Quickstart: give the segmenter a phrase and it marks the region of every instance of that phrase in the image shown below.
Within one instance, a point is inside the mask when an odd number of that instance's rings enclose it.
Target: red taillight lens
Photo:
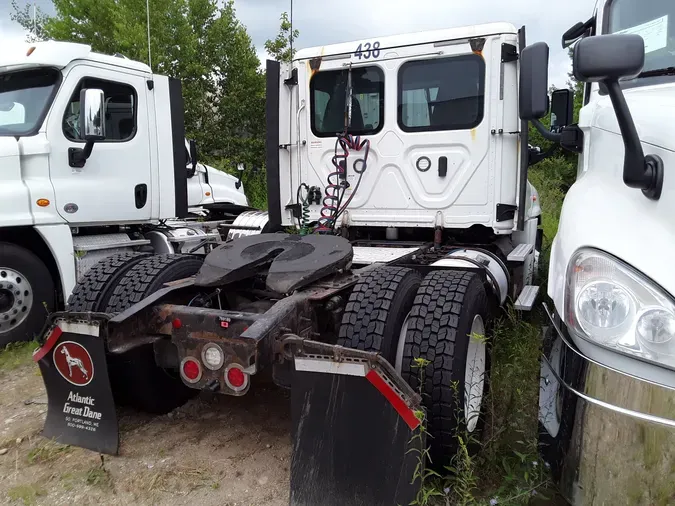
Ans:
[[[240,388],[244,385],[246,380],[246,376],[244,372],[240,369],[236,367],[231,367],[227,372],[227,378],[232,387],[236,388]]]
[[[184,377],[189,381],[195,382],[200,378],[201,374],[201,368],[200,364],[196,361],[192,359],[188,359],[183,362],[182,370]]]
[[[182,327],[182,323],[180,319],[179,318],[175,318],[172,322],[172,325],[174,329],[179,329]]]

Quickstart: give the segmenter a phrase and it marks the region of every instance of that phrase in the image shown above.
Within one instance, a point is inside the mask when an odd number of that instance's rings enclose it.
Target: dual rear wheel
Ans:
[[[490,303],[480,276],[476,273],[445,270],[433,271],[423,278],[413,269],[389,266],[374,270],[355,286],[345,310],[338,345],[381,353],[413,388],[421,393],[426,413],[426,429],[431,437],[429,443],[432,465],[439,468],[449,465],[458,448],[458,437],[468,434],[474,439],[479,439],[482,426],[482,407],[488,384],[489,364],[489,348],[486,338],[486,330],[490,317]]]
[[[122,312],[163,287],[165,283],[186,278],[195,274],[202,265],[202,258],[188,255],[151,255],[136,253],[126,253],[112,256],[103,260],[90,269],[74,290],[68,302],[68,310],[73,311],[100,311],[114,314]],[[180,406],[199,392],[188,387],[181,380],[178,372],[163,369],[156,364],[153,344],[145,344],[122,354],[111,354],[108,358],[109,376],[117,404],[156,414],[166,413]]]

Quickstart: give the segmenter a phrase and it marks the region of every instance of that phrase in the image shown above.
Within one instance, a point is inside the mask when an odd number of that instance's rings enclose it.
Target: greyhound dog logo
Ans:
[[[56,346],[53,356],[55,365],[62,377],[72,384],[78,386],[84,386],[90,383],[93,377],[93,362],[89,353],[83,346],[78,343],[70,341],[65,341]]]

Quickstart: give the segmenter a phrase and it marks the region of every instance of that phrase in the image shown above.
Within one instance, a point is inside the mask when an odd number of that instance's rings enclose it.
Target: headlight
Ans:
[[[675,369],[675,305],[669,295],[647,278],[629,266],[605,253],[596,250],[581,249],[572,258],[567,271],[565,300],[565,318],[568,328],[581,337],[619,352],[631,355]]]

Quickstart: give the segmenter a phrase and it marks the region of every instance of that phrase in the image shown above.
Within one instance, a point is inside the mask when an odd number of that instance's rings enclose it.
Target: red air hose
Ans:
[[[338,218],[348,206],[360,185],[361,179],[367,167],[367,160],[370,148],[370,141],[366,139],[362,141],[359,136],[355,137],[349,134],[337,136],[335,147],[335,152],[332,162],[335,170],[328,175],[328,184],[325,189],[325,194],[316,233],[333,233]],[[347,186],[345,175],[347,161],[351,150],[359,152],[364,150],[363,156],[355,161],[352,168],[359,176],[358,183],[343,206],[342,202]],[[342,149],[340,154],[338,151],[338,147]]]

